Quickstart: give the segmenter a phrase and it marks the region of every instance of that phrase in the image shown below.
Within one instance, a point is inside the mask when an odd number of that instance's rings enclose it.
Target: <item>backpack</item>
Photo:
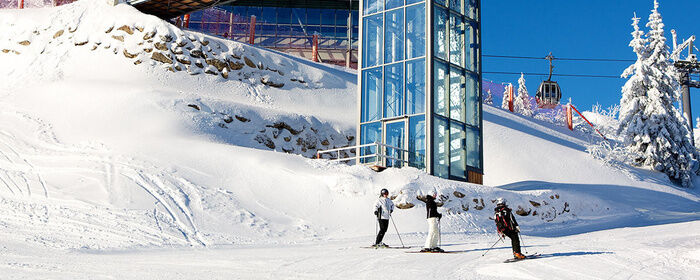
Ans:
[[[510,217],[509,209],[505,207],[501,207],[496,209],[495,218],[496,225],[499,232],[510,231],[514,230]]]

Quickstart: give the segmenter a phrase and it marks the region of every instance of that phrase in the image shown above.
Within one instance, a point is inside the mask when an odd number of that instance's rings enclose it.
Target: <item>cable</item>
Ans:
[[[571,77],[578,77],[599,78],[612,78],[621,79],[623,78],[619,76],[605,75],[598,75],[576,74],[552,74],[552,76]],[[486,74],[516,74],[533,75],[545,76],[550,75],[547,73],[537,73],[515,72],[511,72],[489,71],[484,71],[481,73]]]
[[[623,59],[617,59],[595,58],[562,58],[554,57],[554,60],[558,60],[579,61],[584,61],[607,62],[634,62],[637,60]],[[518,59],[526,59],[541,60],[546,58],[544,57],[521,56],[516,56],[494,55],[488,55],[484,54],[483,57],[501,58]]]

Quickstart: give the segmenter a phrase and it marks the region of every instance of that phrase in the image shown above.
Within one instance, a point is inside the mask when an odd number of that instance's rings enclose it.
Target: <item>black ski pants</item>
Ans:
[[[503,232],[505,233],[504,234],[511,239],[512,247],[514,253],[521,253],[521,250],[519,237],[517,232],[516,231],[508,230]]]
[[[388,228],[389,222],[389,220],[387,219],[378,219],[379,227],[380,228],[376,238],[376,240],[375,244],[379,244],[381,243],[386,232]]]

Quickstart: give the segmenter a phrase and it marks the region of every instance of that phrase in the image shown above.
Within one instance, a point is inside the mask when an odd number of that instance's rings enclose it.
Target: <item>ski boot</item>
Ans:
[[[526,257],[520,253],[514,252],[513,255],[514,255],[514,259],[525,259]]]
[[[444,250],[438,247],[434,247],[436,248],[431,249],[432,252],[442,253],[446,252]]]

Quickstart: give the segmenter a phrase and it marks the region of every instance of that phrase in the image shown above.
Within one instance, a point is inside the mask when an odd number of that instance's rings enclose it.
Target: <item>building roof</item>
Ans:
[[[164,19],[168,19],[215,6],[223,5],[246,6],[273,7],[302,8],[350,9],[353,10],[358,10],[359,4],[359,0],[129,0],[128,2],[137,9],[145,13],[154,15]]]

